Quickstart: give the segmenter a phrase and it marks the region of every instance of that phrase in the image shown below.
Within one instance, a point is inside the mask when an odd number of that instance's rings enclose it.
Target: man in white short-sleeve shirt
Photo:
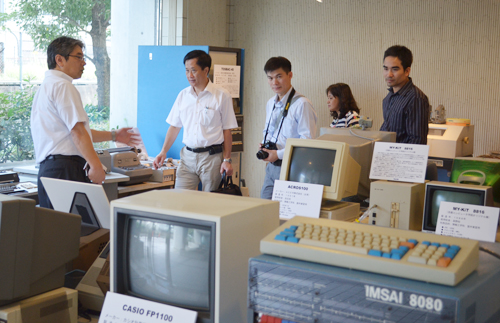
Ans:
[[[184,63],[186,70],[186,75],[190,86],[180,92],[166,120],[170,125],[161,151],[154,160],[154,167],[159,168],[163,163],[169,150],[177,137],[182,127],[184,127],[183,142],[186,146],[181,149],[181,162],[176,172],[176,180],[175,187],[196,190],[201,180],[203,190],[209,192],[217,189],[224,171],[228,177],[232,175],[231,157],[232,141],[231,129],[236,128],[237,124],[233,108],[232,98],[226,90],[212,83],[208,77],[209,70],[211,65],[211,57],[205,52],[201,50],[195,50],[188,53],[184,58]]]
[[[105,174],[101,163],[93,147],[92,142],[109,141],[109,140],[118,141],[128,144],[138,144],[138,136],[127,131],[131,128],[123,128],[116,131],[98,131],[90,129],[88,117],[84,109],[79,92],[72,83],[73,79],[80,78],[86,65],[83,52],[84,44],[79,40],[67,37],[59,37],[50,44],[47,50],[47,61],[49,70],[45,74],[45,78],[34,98],[31,113],[31,128],[37,164],[39,164],[38,183],[39,206],[53,208],[39,177],[48,177],[100,184],[104,182]],[[83,168],[87,161],[89,167],[87,174]]]

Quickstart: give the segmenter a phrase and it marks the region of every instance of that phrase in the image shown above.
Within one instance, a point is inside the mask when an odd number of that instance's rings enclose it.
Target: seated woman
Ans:
[[[329,127],[351,127],[359,124],[359,113],[360,111],[353,96],[350,88],[347,84],[341,83],[337,83],[329,86],[326,91],[327,95],[327,104],[333,118],[333,121]]]

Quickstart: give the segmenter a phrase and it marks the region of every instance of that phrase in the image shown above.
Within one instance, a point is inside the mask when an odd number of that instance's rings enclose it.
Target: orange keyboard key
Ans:
[[[411,242],[400,242],[400,246],[405,246],[409,248],[409,249],[413,249],[415,246],[415,244]]]
[[[440,267],[447,267],[450,263],[452,259],[447,257],[444,257],[440,258],[437,262],[437,266]]]

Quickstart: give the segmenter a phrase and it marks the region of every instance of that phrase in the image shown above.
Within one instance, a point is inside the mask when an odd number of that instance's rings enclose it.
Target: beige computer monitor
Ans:
[[[287,139],[287,141],[281,169],[280,180],[317,184],[324,185],[323,192],[323,199],[334,201],[339,201],[345,197],[352,196],[357,194],[358,184],[360,175],[361,167],[350,155],[349,145],[343,142],[338,142],[325,140],[299,139]]]

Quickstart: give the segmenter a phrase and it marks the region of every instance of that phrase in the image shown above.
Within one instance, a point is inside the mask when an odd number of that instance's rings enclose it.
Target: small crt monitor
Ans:
[[[196,191],[168,189],[148,192],[112,201],[110,291],[153,301],[198,312],[197,323],[246,322],[247,306],[248,260],[260,254],[259,246],[262,239],[279,225],[279,203],[275,201]]]
[[[349,144],[341,142],[307,139],[288,139],[287,141],[281,169],[280,180],[324,185],[323,194],[323,199],[334,201],[341,201],[342,198],[355,195],[357,194],[358,184],[360,175],[361,167],[350,155]]]
[[[422,230],[424,232],[435,233],[438,218],[440,205],[442,201],[457,203],[486,206],[493,206],[493,197],[492,188],[489,186],[483,186],[475,185],[433,181],[426,184]]]

